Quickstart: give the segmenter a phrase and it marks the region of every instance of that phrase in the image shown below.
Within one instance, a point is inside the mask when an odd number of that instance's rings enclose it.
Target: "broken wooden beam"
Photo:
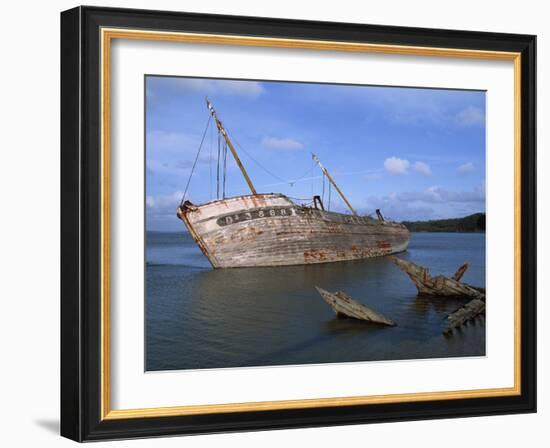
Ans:
[[[452,332],[456,328],[475,318],[479,315],[485,313],[485,302],[479,299],[473,299],[462,307],[450,314],[447,318],[448,324],[442,333],[447,334]]]
[[[391,259],[402,271],[406,273],[416,286],[419,295],[432,296],[461,297],[466,297],[483,300],[485,299],[485,294],[484,289],[475,287],[459,281],[466,271],[468,267],[467,263],[461,266],[456,272],[453,277],[448,277],[441,275],[433,277],[430,274],[428,269],[406,260],[392,256]]]
[[[460,280],[463,276],[469,267],[469,263],[465,263],[461,266],[460,266],[452,277],[453,280],[460,281]]]
[[[357,319],[389,326],[396,326],[396,323],[353,299],[341,291],[335,293],[331,293],[319,287],[315,286],[315,287],[322,297],[332,308],[338,317],[344,316]]]

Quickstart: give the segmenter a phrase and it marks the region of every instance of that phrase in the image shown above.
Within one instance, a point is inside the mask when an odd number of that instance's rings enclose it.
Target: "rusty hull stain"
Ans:
[[[377,241],[377,247],[380,249],[387,249],[385,250],[391,249],[391,243],[388,241],[384,240],[381,240]]]
[[[196,243],[215,268],[299,265],[354,260],[385,255],[406,250],[410,235],[402,225],[389,222],[379,222],[367,217],[355,217],[333,212],[321,212],[299,206],[283,195],[277,194],[264,194],[238,197],[215,201],[199,206],[186,202],[178,210],[178,216],[185,224]],[[239,219],[225,220],[228,215]],[[291,210],[282,214],[281,210]]]
[[[326,252],[322,250],[315,250],[314,249],[310,250],[304,251],[304,260],[306,263],[323,261],[328,261],[329,258]]]

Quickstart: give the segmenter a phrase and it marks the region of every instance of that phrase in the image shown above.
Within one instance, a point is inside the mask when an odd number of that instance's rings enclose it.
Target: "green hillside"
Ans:
[[[404,221],[403,224],[412,232],[485,232],[485,213],[477,213],[461,218],[424,221]]]

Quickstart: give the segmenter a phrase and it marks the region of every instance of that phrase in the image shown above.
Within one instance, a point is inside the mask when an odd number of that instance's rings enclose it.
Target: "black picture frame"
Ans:
[[[61,13],[61,435],[79,441],[305,427],[536,412],[536,76],[536,36],[526,35],[292,20],[92,7],[78,7]],[[101,94],[100,71],[100,31],[101,27],[174,31],[329,41],[358,42],[412,46],[515,52],[521,53],[521,359],[521,395],[513,396],[278,410],[107,420],[101,418],[101,312],[101,264],[100,103]]]

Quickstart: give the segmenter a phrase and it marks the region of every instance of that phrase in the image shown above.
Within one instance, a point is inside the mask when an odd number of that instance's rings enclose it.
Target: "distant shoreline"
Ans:
[[[401,222],[413,233],[485,233],[485,221],[486,217],[485,213],[477,213],[460,218],[443,219],[422,221],[405,221]],[[146,233],[169,233],[188,234],[187,228],[182,227],[182,230],[153,230],[147,229]]]
[[[485,213],[477,213],[460,218],[423,221],[403,221],[402,223],[407,227],[410,232],[421,232],[470,233],[485,233],[486,219]]]

